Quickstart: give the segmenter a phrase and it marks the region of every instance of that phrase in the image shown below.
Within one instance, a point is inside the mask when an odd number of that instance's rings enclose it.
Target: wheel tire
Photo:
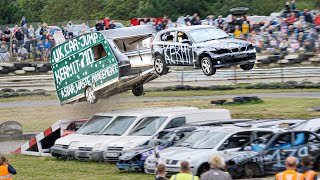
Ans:
[[[162,56],[158,55],[155,57],[154,64],[154,68],[155,72],[159,75],[164,75],[168,73],[168,69],[165,61]]]
[[[90,86],[86,88],[85,91],[85,97],[90,104],[95,104],[98,100],[98,98],[95,92],[94,91],[93,87]]]
[[[216,68],[214,68],[211,60],[209,57],[203,57],[201,60],[201,68],[203,72],[206,76],[210,76],[215,74],[216,72]]]
[[[255,63],[248,63],[250,64],[246,64],[240,65],[240,68],[246,71],[253,69],[255,65]]]
[[[143,85],[136,85],[132,90],[133,95],[138,96],[142,96],[144,94],[144,90]]]
[[[249,178],[257,177],[257,176],[261,175],[260,172],[261,174],[259,166],[255,163],[247,163],[249,164],[245,164],[245,167],[244,172],[246,177]]]

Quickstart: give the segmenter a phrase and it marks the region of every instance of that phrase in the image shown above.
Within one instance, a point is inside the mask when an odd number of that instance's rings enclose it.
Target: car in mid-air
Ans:
[[[293,156],[301,160],[302,157],[309,155],[313,162],[315,170],[319,170],[320,164],[320,139],[318,135],[313,132],[301,130],[296,131],[292,131],[284,131],[273,134],[267,134],[256,139],[243,145],[243,146],[239,151],[235,152],[229,152],[221,154],[224,158],[226,162],[228,171],[234,178],[238,178],[243,176],[251,178],[254,177],[259,177],[265,175],[275,174],[282,171],[286,170],[285,163],[285,159],[289,156]]]
[[[155,72],[159,75],[165,75],[168,71],[169,67],[174,66],[191,66],[195,68],[201,68],[204,74],[208,76],[215,75],[217,68],[229,67],[231,66],[240,65],[240,68],[244,70],[250,70],[254,67],[256,58],[256,51],[254,46],[250,42],[243,40],[231,38],[229,35],[220,29],[215,27],[203,25],[197,26],[190,26],[178,28],[174,28],[161,31],[157,34],[152,44],[152,53]]]
[[[216,127],[208,129],[202,130],[197,130],[191,133],[190,136],[195,136],[197,140],[193,143],[189,143],[188,141],[181,141],[182,148],[176,147],[170,147],[164,150],[159,152],[158,159],[157,161],[154,154],[150,155],[147,159],[145,163],[145,173],[153,173],[154,171],[156,162],[160,162],[164,163],[167,169],[168,174],[174,174],[179,172],[180,166],[181,161],[189,161],[191,169],[192,174],[196,175],[200,175],[210,169],[209,165],[210,159],[213,155],[221,154],[229,152],[238,151],[243,145],[245,143],[262,136],[269,134],[273,134],[280,129],[247,128],[243,128],[231,126],[227,127]]]

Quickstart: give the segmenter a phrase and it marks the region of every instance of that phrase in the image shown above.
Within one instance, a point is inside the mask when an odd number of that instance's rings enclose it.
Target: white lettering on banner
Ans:
[[[60,91],[61,97],[64,98],[68,97],[74,94],[78,94],[79,91],[83,91],[83,90],[87,85],[92,86],[91,83],[92,82],[97,82],[101,80],[107,79],[108,77],[112,76],[118,72],[117,64],[115,64],[111,66],[101,70],[80,80],[62,88]],[[90,81],[91,80],[93,81]]]
[[[67,57],[75,52],[80,50],[80,48],[83,48],[92,44],[98,43],[97,42],[98,38],[98,34],[96,33],[91,33],[82,36],[78,38],[80,39],[73,39],[65,43],[53,50],[53,58],[55,63],[56,63],[60,62],[63,58]],[[63,50],[64,52],[61,51]]]

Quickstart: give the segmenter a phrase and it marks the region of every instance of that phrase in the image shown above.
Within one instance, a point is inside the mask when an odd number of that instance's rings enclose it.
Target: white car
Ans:
[[[164,163],[167,169],[168,174],[174,174],[179,172],[180,164],[183,161],[189,161],[190,163],[191,170],[194,175],[200,175],[205,171],[209,170],[209,163],[210,159],[213,155],[221,153],[228,152],[238,151],[245,143],[262,136],[280,131],[279,129],[272,129],[254,128],[254,129],[235,127],[230,126],[228,127],[212,128],[205,130],[199,130],[195,131],[189,135],[186,139],[181,141],[180,146],[179,144],[173,147],[170,147],[162,151],[158,154],[159,159],[157,161],[154,154],[148,157],[145,162],[145,172],[149,174],[153,174],[155,169],[156,162],[160,162]],[[194,140],[190,142],[189,137],[194,137]]]
[[[153,112],[151,116],[142,119],[129,134],[129,135],[115,140],[114,142],[103,143],[99,146],[103,152],[104,160],[110,162],[117,162],[123,151],[129,150],[145,143],[162,130],[172,128],[179,127],[185,124],[193,122],[197,122],[211,120],[223,120],[231,118],[230,112],[225,109],[206,109],[202,110],[194,110],[175,112]]]
[[[244,122],[234,124],[235,126],[242,127],[260,128],[283,128],[285,129],[296,126],[306,121],[307,120],[295,119],[267,119],[265,120],[255,120]]]
[[[316,118],[318,119],[314,119],[308,120],[292,128],[295,130],[303,130],[312,131],[319,135],[320,133],[320,118]]]
[[[109,143],[117,141],[120,137],[127,136],[132,129],[144,118],[152,116],[152,114],[156,112],[161,113],[173,112],[178,111],[183,111],[198,110],[194,107],[171,107],[169,108],[160,108],[156,109],[152,108],[144,109],[139,109],[134,111],[130,111],[123,113],[119,113],[117,117],[112,120],[112,122],[107,125],[99,134],[91,136],[88,138],[81,140],[78,144],[78,148],[75,152],[75,158],[79,160],[84,160],[103,161],[103,153],[100,149],[103,143]]]

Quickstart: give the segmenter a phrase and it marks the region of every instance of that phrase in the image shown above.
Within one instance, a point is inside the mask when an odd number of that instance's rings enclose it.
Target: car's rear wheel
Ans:
[[[138,96],[142,96],[144,94],[144,90],[143,85],[136,85],[132,90],[133,95]]]
[[[154,68],[157,74],[160,75],[164,75],[168,73],[168,69],[165,61],[162,56],[158,55],[155,58],[154,64]]]
[[[256,63],[248,63],[250,64],[246,64],[240,65],[240,68],[247,71],[253,69],[255,64]]]
[[[93,87],[89,86],[85,89],[85,97],[87,101],[91,104],[95,104],[98,100],[98,98],[95,92]]]
[[[201,68],[204,74],[208,76],[214,75],[216,73],[216,69],[217,68],[213,67],[213,64],[210,58],[208,57],[203,57],[201,60]]]
[[[245,165],[245,171],[244,169],[245,175],[248,178],[258,177],[257,176],[261,175],[260,168],[258,165],[259,164],[253,163],[249,163]]]

